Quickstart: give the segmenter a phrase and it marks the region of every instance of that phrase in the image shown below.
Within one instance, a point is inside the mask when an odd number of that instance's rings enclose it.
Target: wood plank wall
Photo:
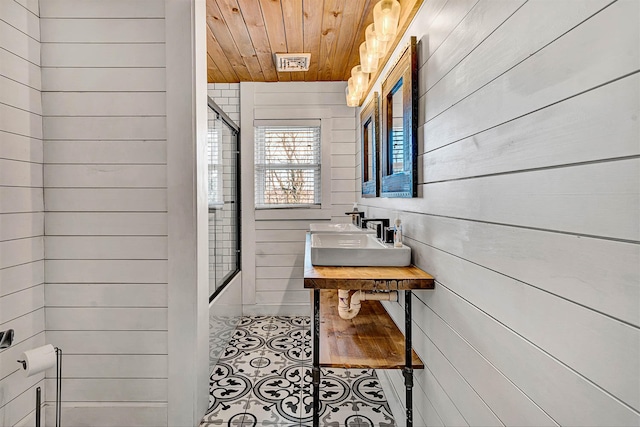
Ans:
[[[0,330],[15,329],[15,341],[11,348],[0,351],[0,426],[10,426],[33,422],[36,386],[44,388],[44,373],[26,378],[16,361],[22,352],[43,345],[45,341],[44,276],[44,238],[42,121],[39,11],[37,2],[2,0],[0,4]]]
[[[44,170],[46,281],[45,287],[47,340],[65,351],[64,407],[63,417],[65,425],[111,425],[154,426],[167,424],[167,184],[165,126],[165,2],[161,0],[90,2],[79,0],[41,1],[42,57],[42,92],[44,119]],[[47,375],[47,400],[53,400],[54,379]]]
[[[303,266],[305,234],[310,222],[318,222],[318,219],[294,215],[278,219],[253,221],[253,181],[253,158],[245,159],[252,154],[243,143],[242,150],[243,164],[242,177],[243,211],[250,219],[243,218],[243,224],[254,228],[243,230],[243,285],[245,313],[278,314],[288,315],[301,314],[308,315],[309,291],[303,290]],[[344,99],[344,82],[282,82],[278,83],[252,83],[253,93],[249,96],[241,83],[241,96],[242,140],[253,144],[253,121],[255,111],[290,111],[293,119],[298,112],[307,110],[316,111],[325,109],[330,111],[330,165],[322,170],[331,174],[330,195],[330,220],[341,222],[349,220],[344,213],[350,210],[356,197],[355,164],[356,149],[353,137],[355,130],[355,109],[346,106]],[[244,105],[247,95],[250,99],[251,106]]]
[[[361,199],[369,214],[393,217],[397,210],[404,225],[405,242],[412,247],[414,262],[437,277],[436,291],[416,292],[413,317],[414,345],[428,368],[417,373],[415,408],[421,419],[418,425],[638,425],[640,421],[640,343],[639,156],[639,3],[633,0],[567,1],[427,0],[406,34],[419,37],[420,197],[415,199]],[[403,313],[399,304],[386,303],[398,323],[403,325]],[[389,376],[396,389],[388,393],[404,396],[399,373]]]

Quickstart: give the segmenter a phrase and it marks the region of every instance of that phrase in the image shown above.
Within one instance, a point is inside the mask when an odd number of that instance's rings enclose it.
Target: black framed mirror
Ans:
[[[382,115],[381,176],[381,184],[380,193],[382,197],[398,197],[409,198],[417,196],[417,153],[418,149],[417,136],[418,108],[418,75],[416,44],[416,37],[411,37],[409,44],[382,84]]]
[[[360,115],[361,145],[362,185],[362,197],[377,197],[379,193],[378,167],[379,161],[379,107],[378,92],[374,92],[371,100],[363,108]]]

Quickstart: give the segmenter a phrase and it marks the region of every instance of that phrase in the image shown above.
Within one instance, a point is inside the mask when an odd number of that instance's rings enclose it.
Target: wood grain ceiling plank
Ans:
[[[362,20],[362,12],[368,0],[350,0],[345,4],[339,33],[337,39],[337,48],[335,57],[333,63],[331,77],[332,80],[343,80],[346,74],[346,70],[352,48],[356,43],[359,48],[360,43],[364,40],[364,33],[358,33],[360,24]]]
[[[303,35],[303,0],[281,0],[284,26],[285,26],[285,33],[287,41],[287,48],[289,53],[303,53],[304,44]],[[295,81],[303,81],[305,78],[305,72],[291,72],[291,79]]]
[[[224,78],[223,82],[228,83],[235,82],[239,82],[240,80],[234,69],[230,63],[210,28],[207,25],[207,47],[208,55],[217,66]]]
[[[210,54],[207,54],[207,71],[208,83],[227,83],[227,81],[214,61]]]
[[[241,81],[252,81],[251,75],[238,49],[226,23],[215,1],[207,1],[207,23],[211,31],[235,72]]]
[[[337,48],[337,42],[339,30],[345,5],[345,0],[325,0],[325,7],[323,15],[320,48],[318,75],[318,80],[323,81],[331,80],[333,64],[335,60]]]
[[[322,21],[324,4],[324,0],[303,0],[303,51],[311,54],[310,65],[309,69],[305,74],[305,81],[317,81],[318,69],[320,54],[320,43],[322,27]]]
[[[245,22],[259,62],[261,66],[265,81],[276,81],[278,80],[268,36],[265,28],[265,24],[261,9],[255,0],[238,0],[241,12]]]
[[[359,25],[356,34],[356,38],[351,48],[348,58],[346,66],[343,72],[343,80],[347,81],[351,74],[351,69],[356,65],[360,64],[359,49],[360,44],[365,40],[365,33],[366,29],[373,21],[373,9],[378,0],[367,0],[366,4],[364,5]]]
[[[264,77],[261,66],[258,60],[257,55],[244,18],[240,11],[239,3],[235,0],[217,0],[218,7],[241,55],[248,70],[251,75],[253,81],[264,81]]]
[[[280,0],[260,0],[260,5],[262,12],[271,50],[274,53],[284,53],[288,52],[283,16],[282,6]],[[290,73],[277,72],[279,82],[280,81],[290,81],[291,79]]]

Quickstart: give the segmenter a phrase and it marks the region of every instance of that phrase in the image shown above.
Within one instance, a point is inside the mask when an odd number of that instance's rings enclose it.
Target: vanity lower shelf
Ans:
[[[339,317],[337,310],[337,290],[320,290],[320,340],[322,344],[320,350],[320,367],[349,368],[404,369],[405,365],[405,338],[379,301],[362,301],[362,306],[360,312],[354,319],[346,320]],[[414,369],[423,369],[424,365],[416,353],[412,350],[412,364]]]

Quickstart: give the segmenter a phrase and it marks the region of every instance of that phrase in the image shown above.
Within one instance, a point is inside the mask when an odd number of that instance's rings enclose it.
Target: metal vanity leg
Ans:
[[[411,327],[412,323],[411,310],[411,302],[412,290],[406,290],[405,293],[405,367],[403,372],[406,390],[406,427],[413,427],[413,401],[412,397],[413,381],[412,354],[412,332]]]
[[[312,374],[313,378],[312,382],[313,386],[313,427],[319,427],[320,394],[320,338],[320,289],[314,289],[314,303],[314,314],[313,325],[314,329],[313,338],[313,361]]]

